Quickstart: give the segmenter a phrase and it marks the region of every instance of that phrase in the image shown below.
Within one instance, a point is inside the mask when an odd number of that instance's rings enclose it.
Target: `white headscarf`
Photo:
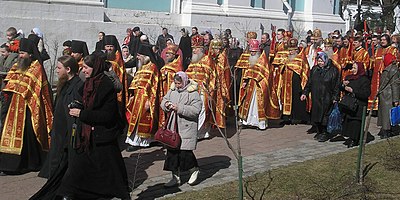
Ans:
[[[43,38],[43,34],[39,28],[36,27],[32,29],[32,32],[38,36],[38,37]]]

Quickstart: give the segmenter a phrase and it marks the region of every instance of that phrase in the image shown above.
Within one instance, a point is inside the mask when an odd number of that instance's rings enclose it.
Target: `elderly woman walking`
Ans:
[[[181,144],[179,149],[168,149],[164,166],[164,170],[172,172],[172,179],[163,186],[168,187],[180,186],[180,171],[190,171],[191,176],[187,184],[192,185],[196,184],[199,172],[197,160],[193,152],[196,148],[197,142],[198,119],[202,106],[202,101],[198,92],[198,84],[192,80],[189,80],[187,74],[181,71],[174,76],[174,83],[172,84],[170,89],[164,97],[161,103],[161,106],[164,112],[170,113],[170,117],[167,122],[167,126],[174,130],[175,120],[177,120],[177,130],[181,138]]]
[[[318,52],[316,59],[318,64],[312,68],[308,81],[300,98],[303,102],[311,91],[312,98],[311,121],[317,128],[317,134],[313,137],[320,142],[324,142],[330,139],[328,134],[326,132],[326,128],[329,115],[332,110],[334,102],[338,101],[339,97],[339,87],[340,81],[338,69],[332,65],[326,53],[322,52]]]

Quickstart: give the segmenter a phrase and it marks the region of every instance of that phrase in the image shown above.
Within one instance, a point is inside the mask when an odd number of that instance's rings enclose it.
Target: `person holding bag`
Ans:
[[[345,143],[349,147],[357,146],[359,142],[360,137],[360,133],[362,122],[362,117],[363,107],[368,105],[368,98],[371,93],[371,83],[366,75],[363,63],[357,62],[352,65],[351,74],[345,77],[344,81],[340,88],[344,92],[344,96],[349,95],[357,100],[357,104],[355,112],[343,110],[343,126],[342,135],[349,138]],[[368,132],[368,140],[372,140],[373,136]]]
[[[384,64],[385,69],[381,69],[381,78],[379,83],[378,108],[378,118],[377,125],[382,127],[379,133],[381,139],[389,138],[398,134],[396,130],[397,126],[391,126],[390,121],[390,110],[394,107],[399,106],[400,92],[400,74],[398,64],[396,57],[388,53],[383,56]]]
[[[301,101],[305,101],[310,92],[312,96],[311,121],[317,128],[317,134],[313,137],[320,142],[324,142],[330,139],[331,135],[326,132],[327,124],[329,116],[333,108],[334,103],[338,102],[339,96],[339,89],[340,81],[338,69],[335,67],[329,59],[326,53],[322,52],[318,52],[316,59],[318,64],[311,69],[309,78],[306,85],[300,98]]]
[[[175,74],[174,79],[174,83],[172,83],[170,89],[164,97],[161,103],[161,107],[164,112],[170,113],[170,117],[166,120],[167,126],[171,130],[176,130],[179,134],[181,138],[181,143],[180,147],[176,149],[168,148],[167,149],[166,159],[164,165],[164,170],[172,172],[172,179],[163,186],[168,187],[173,187],[181,185],[179,171],[190,171],[190,178],[187,184],[192,185],[196,184],[199,172],[197,160],[193,152],[196,148],[197,144],[198,122],[198,117],[202,107],[202,101],[198,92],[198,84],[192,80],[189,80],[187,74],[181,71]],[[177,124],[177,128],[173,127]]]

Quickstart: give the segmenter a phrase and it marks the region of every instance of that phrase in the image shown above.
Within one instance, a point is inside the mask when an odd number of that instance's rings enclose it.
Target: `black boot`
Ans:
[[[314,125],[313,124],[311,128],[307,130],[307,133],[310,134],[317,133],[317,126]]]
[[[330,138],[330,134],[326,133],[322,133],[324,134],[321,134],[321,136],[318,140],[318,142],[324,142],[328,141],[331,137]]]

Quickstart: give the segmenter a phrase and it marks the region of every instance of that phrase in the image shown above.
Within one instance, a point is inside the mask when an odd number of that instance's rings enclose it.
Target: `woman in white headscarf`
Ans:
[[[175,121],[177,116],[177,123],[178,127],[176,129],[181,138],[181,144],[179,149],[173,149],[167,148],[167,153],[164,166],[164,170],[172,172],[172,179],[163,186],[168,187],[173,187],[181,185],[179,171],[190,171],[191,175],[188,184],[192,185],[196,184],[197,179],[199,172],[197,160],[193,152],[196,148],[197,143],[198,119],[202,106],[202,101],[198,92],[198,84],[192,80],[189,80],[187,74],[181,71],[174,76],[174,82],[168,92],[163,98],[161,105],[163,112],[170,113],[171,117],[167,121],[167,125],[171,130],[175,130]]]
[[[38,44],[38,48],[39,52],[42,52],[44,48],[43,36],[43,32],[40,32],[42,31],[38,28],[36,27],[32,29],[31,32],[33,34],[37,35],[40,39]]]

